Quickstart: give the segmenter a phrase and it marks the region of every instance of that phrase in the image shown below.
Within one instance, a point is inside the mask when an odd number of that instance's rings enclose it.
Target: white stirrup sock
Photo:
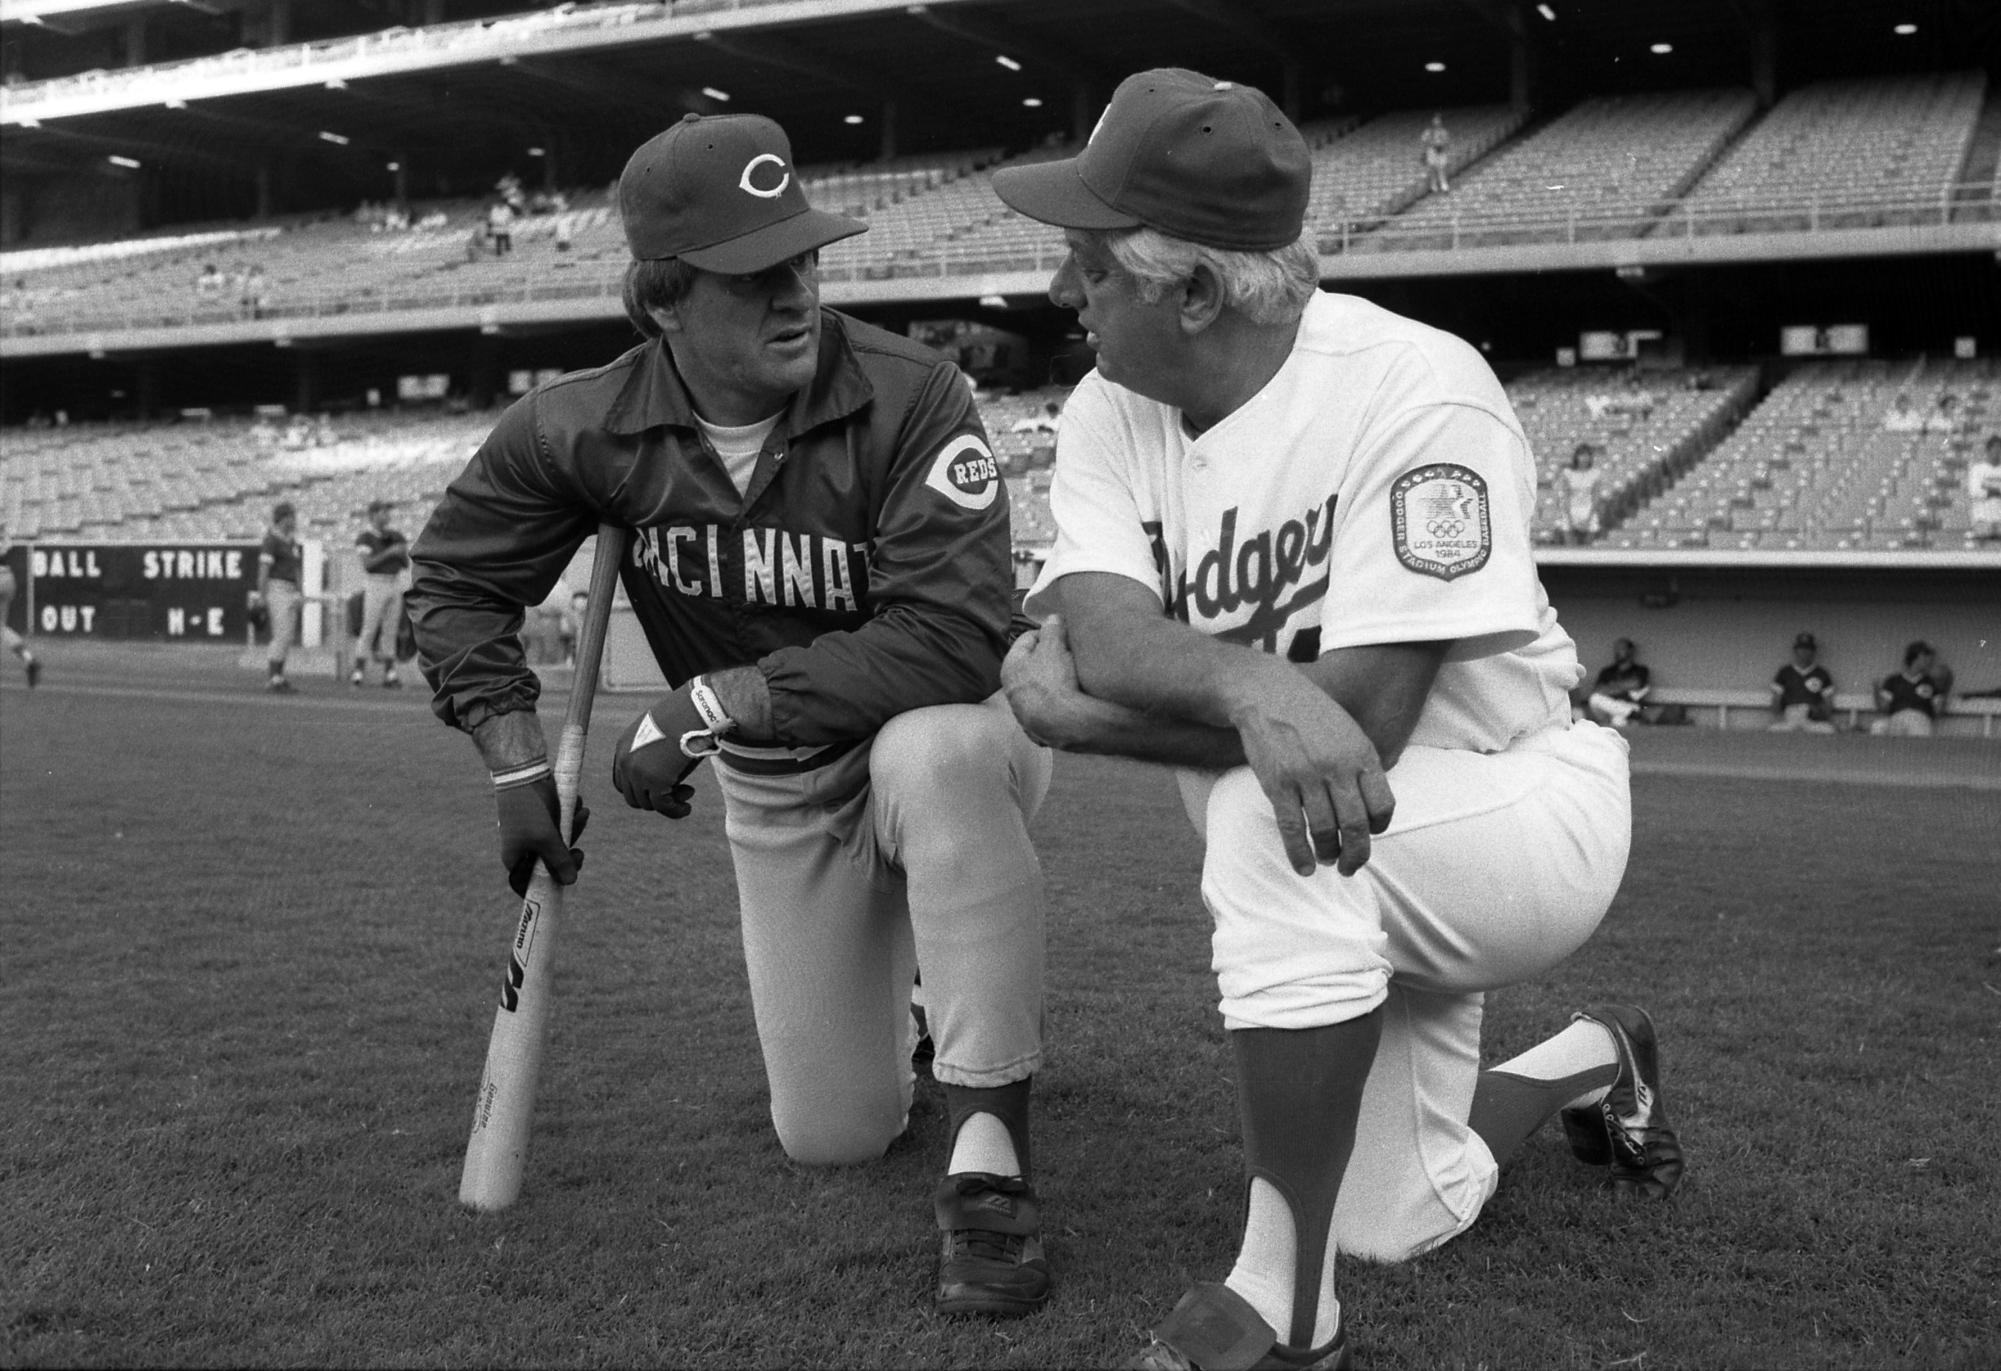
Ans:
[[[1577,1020],[1557,1034],[1493,1069],[1533,1080],[1551,1081],[1618,1064],[1617,1045],[1609,1029],[1592,1020]],[[1574,1108],[1599,1103],[1609,1091],[1609,1085],[1599,1087],[1569,1102],[1565,1107]]]
[[[1291,1325],[1296,1256],[1293,1219],[1290,1209],[1276,1189],[1260,1177],[1252,1177],[1244,1237],[1237,1262],[1224,1283],[1253,1306],[1278,1333],[1282,1344]],[[1330,1235],[1323,1258],[1312,1346],[1321,1347],[1333,1338],[1339,1322],[1339,1306],[1335,1296],[1335,1245]]]

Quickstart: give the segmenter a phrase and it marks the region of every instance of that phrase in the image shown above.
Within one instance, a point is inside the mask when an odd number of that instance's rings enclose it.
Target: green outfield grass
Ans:
[[[472,1217],[454,1197],[513,908],[493,850],[491,804],[472,753],[414,698],[309,681],[299,699],[267,700],[252,674],[182,656],[67,663],[54,653],[44,689],[0,691],[0,1365],[1044,1367],[1116,1365],[1193,1277],[1219,1279],[1231,1262],[1241,1186],[1232,1094],[1195,883],[1200,855],[1166,776],[1130,764],[1063,758],[1036,832],[1052,890],[1049,1064],[1038,1082],[1038,1169],[1058,1290],[1046,1312],[1018,1323],[942,1322],[928,1308],[936,1243],[928,1198],[943,1155],[943,1108],[927,1084],[907,1136],[878,1164],[831,1172],[794,1168],[772,1138],[736,939],[732,883],[712,784],[683,825],[626,810],[604,780],[605,746],[641,702],[601,700],[587,862],[564,937],[555,1023],[524,1198],[505,1216]],[[1554,977],[1492,998],[1489,1055],[1513,1053],[1602,998],[1643,1002],[1661,1023],[1668,1098],[1692,1158],[1687,1185],[1669,1206],[1617,1206],[1549,1128],[1528,1145],[1478,1226],[1440,1252],[1400,1268],[1345,1264],[1341,1292],[1365,1368],[1990,1367],[2001,1364],[2001,789],[1687,774],[1689,765],[1742,769],[1742,742],[1676,729],[1675,774],[1639,776],[1634,862],[1601,934]],[[1761,737],[1758,757],[1810,761],[1869,740]],[[2001,743],[1936,743],[1966,757],[2001,775]],[[1894,754],[1922,778],[1927,743]]]

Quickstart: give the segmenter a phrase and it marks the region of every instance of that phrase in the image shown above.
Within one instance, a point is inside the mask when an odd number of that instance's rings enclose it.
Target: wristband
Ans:
[[[552,774],[552,769],[545,756],[523,765],[491,772],[493,786],[497,791],[534,783]]]
[[[697,675],[690,683],[690,700],[701,717],[708,732],[712,735],[723,735],[735,729],[737,723],[724,709],[719,698],[707,682],[705,676]]]

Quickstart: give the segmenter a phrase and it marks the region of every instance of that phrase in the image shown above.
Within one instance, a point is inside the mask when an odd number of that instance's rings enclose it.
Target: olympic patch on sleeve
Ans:
[[[988,445],[978,434],[966,433],[948,441],[933,460],[925,484],[962,508],[971,511],[983,511],[993,504],[1001,489],[1000,468]]]
[[[1409,570],[1449,581],[1478,570],[1488,562],[1492,550],[1488,495],[1485,480],[1472,470],[1456,464],[1436,463],[1413,469],[1397,479],[1390,492],[1395,554]]]

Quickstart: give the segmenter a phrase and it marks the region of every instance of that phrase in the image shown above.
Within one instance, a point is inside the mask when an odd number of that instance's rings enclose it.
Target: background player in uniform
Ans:
[[[809,208],[781,128],[761,116],[689,117],[637,150],[619,182],[619,205],[633,258],[624,287],[628,315],[650,339],[606,367],[561,377],[515,404],[450,489],[417,542],[411,599],[422,661],[441,718],[471,733],[497,782],[503,860],[519,888],[540,856],[564,884],[574,879],[517,630],[600,520],[634,530],[622,582],[672,692],[639,717],[615,745],[612,777],[629,804],[677,818],[690,813],[692,768],[712,755],[732,846],[753,1005],[781,1144],[793,1159],[820,1165],[874,1160],[904,1128],[912,1097],[910,993],[919,964],[952,1137],[946,1176],[933,1199],[943,1236],[937,1300],[944,1313],[1020,1314],[1040,1306],[1049,1290],[1030,1169],[1028,1089],[1042,1054],[1043,884],[1026,825],[1048,787],[1050,760],[1019,728],[997,688],[1014,602],[1007,499],[972,400],[954,364],[908,341],[818,306],[817,250],[867,225]]]
[[[358,687],[365,683],[365,665],[371,649],[382,666],[384,687],[395,688],[401,685],[396,666],[396,641],[403,600],[403,575],[411,563],[406,536],[388,525],[392,502],[377,499],[368,505],[368,525],[356,536],[357,555],[364,575],[362,622],[355,646],[350,685]]]
[[[1872,723],[1870,731],[1875,735],[1933,737],[1936,719],[1945,707],[1952,678],[1950,670],[1938,663],[1935,648],[1922,640],[1909,643],[1903,655],[1903,670],[1886,677],[1877,684],[1875,694],[1878,708],[1883,717]]]
[[[251,601],[253,608],[261,606],[268,615],[270,642],[267,650],[268,690],[274,693],[292,693],[294,689],[285,673],[288,654],[298,635],[302,602],[301,583],[302,546],[296,538],[296,510],[289,501],[274,505],[271,521],[264,535],[259,556],[257,582]]]
[[[1793,639],[1792,660],[1779,667],[1771,686],[1774,710],[1779,716],[1769,727],[1771,731],[1805,731],[1829,734],[1837,731],[1833,721],[1834,680],[1827,668],[1817,662],[1817,642],[1812,632],[1802,631]]]
[[[5,524],[0,522],[0,644],[20,659],[23,665],[27,686],[32,689],[39,681],[41,665],[21,634],[6,622],[16,590],[16,579],[10,566],[4,560],[13,547],[13,542]]]
[[[1066,229],[1069,252],[1049,291],[1090,332],[1099,362],[1067,404],[1051,498],[1059,536],[1028,605],[1057,615],[1015,645],[1005,670],[1010,700],[1033,736],[1056,747],[1177,763],[1187,812],[1205,839],[1202,893],[1214,919],[1213,955],[1236,1069],[1249,1189],[1243,1244],[1225,1282],[1197,1284],[1159,1327],[1138,1367],[1343,1365],[1349,1352],[1333,1284],[1336,1250],[1393,1261],[1429,1250],[1469,1227],[1496,1186],[1498,1164],[1551,1114],[1564,1110],[1574,1149],[1632,1195],[1667,1196],[1680,1180],[1682,1155],[1663,1108],[1652,1023],[1631,1006],[1595,1007],[1525,1055],[1482,1074],[1478,1064],[1483,992],[1546,971],[1591,935],[1622,879],[1631,831],[1625,743],[1613,730],[1569,720],[1567,693],[1582,673],[1536,577],[1529,547],[1535,464],[1500,384],[1472,347],[1354,297],[1318,293],[1315,243],[1302,233],[1311,162],[1302,137],[1262,93],[1179,69],[1129,77],[1077,158],[998,172],[994,189],[1014,209]]]

